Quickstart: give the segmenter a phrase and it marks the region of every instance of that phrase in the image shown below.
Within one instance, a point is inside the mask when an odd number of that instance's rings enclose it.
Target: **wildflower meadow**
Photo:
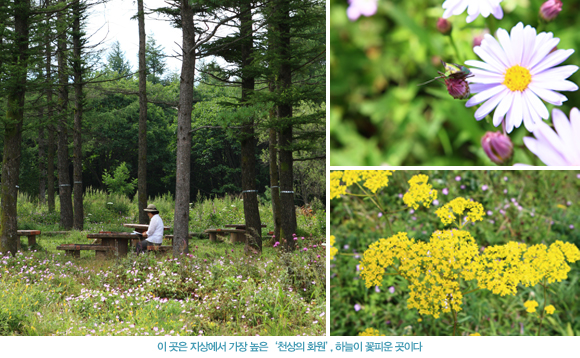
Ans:
[[[580,171],[447,171],[443,170],[419,171],[366,170],[331,171],[330,247],[330,331],[332,335],[483,335],[487,336],[546,335],[580,335],[580,232],[577,226],[580,213]]]
[[[510,165],[517,164],[563,166],[580,165],[580,147],[574,138],[580,137],[580,95],[578,91],[580,56],[576,50],[580,47],[577,18],[580,1],[540,0],[420,0],[400,1],[378,0],[330,0],[330,165],[430,165]]]
[[[137,201],[131,201],[127,197],[90,189],[85,195],[85,230],[37,237],[37,245],[30,248],[22,237],[22,250],[15,255],[0,253],[0,335],[59,335],[189,336],[324,335],[326,331],[326,261],[325,246],[326,216],[324,207],[314,203],[312,212],[296,211],[300,229],[295,237],[297,251],[285,252],[274,239],[265,238],[261,256],[245,255],[243,243],[211,242],[205,237],[190,238],[190,253],[179,256],[150,252],[138,255],[131,251],[126,257],[114,257],[104,260],[95,259],[95,252],[82,251],[80,258],[71,258],[55,248],[62,243],[90,243],[86,233],[102,231],[122,231],[122,224],[137,219]],[[190,213],[190,232],[199,232],[208,227],[243,221],[243,203],[239,197],[227,196],[222,198],[202,199],[192,205]],[[58,229],[58,199],[55,212],[22,193],[18,199],[19,229],[37,229],[45,233]],[[167,226],[172,226],[174,201],[170,194],[150,199],[157,207]],[[268,201],[259,206],[265,223],[271,209]]]

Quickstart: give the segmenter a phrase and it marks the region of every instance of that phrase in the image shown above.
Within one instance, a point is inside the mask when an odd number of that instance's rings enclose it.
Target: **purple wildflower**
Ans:
[[[349,0],[350,5],[347,10],[347,16],[349,20],[354,21],[358,19],[362,15],[367,16],[371,16],[375,14],[377,10],[378,6],[378,0]]]

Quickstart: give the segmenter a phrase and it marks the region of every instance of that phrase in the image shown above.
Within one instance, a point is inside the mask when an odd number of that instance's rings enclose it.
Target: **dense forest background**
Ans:
[[[187,252],[188,212],[193,201],[232,194],[243,198],[246,226],[252,228],[253,249],[261,251],[258,200],[273,201],[276,237],[289,237],[296,232],[295,205],[304,205],[315,199],[325,202],[325,3],[318,1],[170,0],[161,8],[147,8],[147,1],[136,0],[134,17],[127,19],[139,34],[139,52],[127,54],[119,43],[102,44],[85,31],[92,7],[105,3],[114,6],[115,0],[0,0],[0,156],[2,160],[1,248],[13,249],[16,241],[18,192],[35,196],[53,212],[56,195],[60,204],[60,225],[65,229],[83,229],[83,193],[90,188],[133,197],[137,192],[140,224],[149,221],[143,211],[149,199],[168,192],[175,197],[175,230],[174,253]],[[163,17],[182,33],[181,38],[163,39],[179,45],[178,53],[166,54],[164,45],[145,33],[156,28],[147,18],[153,14]],[[165,62],[170,55],[181,60],[181,71],[168,71]],[[138,68],[132,68],[127,56],[138,56]],[[287,249],[294,250],[294,243],[290,239]]]

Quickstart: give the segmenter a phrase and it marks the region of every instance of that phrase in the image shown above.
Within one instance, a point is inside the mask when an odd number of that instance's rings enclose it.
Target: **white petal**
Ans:
[[[475,67],[491,72],[500,74],[504,73],[502,71],[498,71],[496,68],[489,64],[481,61],[473,60],[464,61],[467,66]]]
[[[513,94],[513,102],[507,114],[506,119],[506,129],[509,134],[515,126],[515,128],[520,127],[523,119],[522,108],[522,93],[516,90]]]
[[[574,83],[570,81],[565,80],[563,81],[534,81],[535,84],[543,88],[555,91],[574,91],[578,90],[578,86]]]
[[[536,39],[536,29],[528,25],[524,28],[523,43],[523,50],[521,66],[528,68],[529,61],[532,56],[534,52],[534,48]]]
[[[570,120],[572,131],[574,138],[580,138],[580,111],[575,107],[571,109],[570,116]],[[577,146],[577,150],[579,150],[580,152],[580,142]]]
[[[503,119],[513,102],[513,96],[514,98],[513,92],[509,91],[503,98],[497,107],[494,112],[493,121],[494,126],[496,126],[496,127],[500,125]]]
[[[538,86],[533,82],[529,84],[528,88],[531,90],[539,97],[543,100],[551,104],[558,105],[562,105],[562,103],[568,99],[565,96],[561,94],[545,88]]]
[[[477,94],[468,100],[466,104],[466,107],[471,107],[475,105],[479,104],[485,101],[499,93],[505,89],[505,86],[501,85],[499,85],[492,88],[486,90]]]
[[[491,55],[495,60],[501,64],[500,68],[502,71],[509,67],[510,67],[508,58],[504,50],[498,41],[494,37],[489,34],[485,34],[484,39],[481,44],[481,47]]]
[[[496,19],[501,20],[503,17],[503,11],[500,5],[499,5],[492,7],[492,13]]]
[[[512,42],[508,33],[505,29],[501,28],[497,30],[497,37],[503,49],[506,54],[508,60],[508,64],[510,67],[516,64],[517,64],[513,50],[513,47]]]
[[[571,124],[567,117],[561,110],[557,109],[553,109],[552,114],[552,121],[557,132],[565,149],[563,153],[569,163],[580,163],[580,156],[575,147],[579,147],[578,142],[579,138],[574,138]]]
[[[475,118],[476,120],[480,120],[484,118],[495,108],[496,108],[499,103],[505,96],[509,91],[508,89],[504,87],[502,92],[491,98],[480,107],[479,107],[475,113]]]
[[[561,140],[553,130],[545,122],[541,122],[537,124],[536,130],[533,133],[538,141],[537,145],[539,149],[544,149],[539,153],[534,153],[545,163],[549,165],[568,165],[564,154],[565,148]],[[550,163],[560,163],[558,164],[548,164]]]
[[[532,109],[530,110],[534,110],[541,118],[546,119],[549,117],[549,113],[544,103],[539,99],[535,93],[534,93],[529,88],[524,91],[524,98],[525,96],[527,102],[531,105]]]
[[[541,121],[541,117],[537,110],[531,102],[532,101],[530,97],[534,97],[538,104],[543,107],[542,111],[545,111],[546,115],[548,113],[547,109],[543,103],[538,99],[536,95],[529,90],[525,90],[522,94],[523,107],[524,111],[523,115],[524,117],[524,124],[527,130],[531,132],[535,129],[537,122]]]
[[[527,96],[525,91],[522,95],[522,110],[524,126],[529,132],[533,132],[535,128],[535,124],[536,120],[541,120],[539,116],[527,101]]]
[[[504,73],[507,66],[503,64],[500,60],[498,60],[496,56],[491,55],[483,46],[483,42],[482,41],[482,46],[477,46],[473,48],[473,51],[486,63],[494,68],[496,73]],[[483,41],[486,41],[485,38]],[[488,46],[485,47],[489,48]]]
[[[510,40],[512,47],[513,54],[514,60],[514,64],[522,64],[522,57],[524,42],[524,36],[523,32],[524,29],[522,21],[512,28],[510,35]]]
[[[498,86],[499,85],[494,83],[492,84],[486,84],[474,83],[470,83],[469,86],[470,87],[470,91],[472,94],[476,94],[478,93]]]
[[[533,80],[538,80],[542,81],[547,80],[562,80],[566,79],[576,72],[580,67],[573,65],[567,65],[563,66],[547,69],[538,74],[534,74]]]
[[[538,64],[531,68],[530,73],[533,75],[537,74],[547,69],[558,65],[564,61],[574,53],[574,50],[571,49],[567,50],[558,50],[554,52],[549,54],[546,58],[538,63]]]
[[[532,68],[542,61],[557,45],[559,42],[559,38],[551,38],[539,47],[538,46],[538,36],[536,39],[536,46],[532,57],[529,63],[529,67],[527,68]],[[547,34],[551,36],[551,33]]]
[[[568,165],[562,155],[551,146],[547,143],[542,142],[534,138],[530,137],[524,137],[523,139],[524,143],[529,150],[534,154],[545,164],[551,166],[563,166]]]

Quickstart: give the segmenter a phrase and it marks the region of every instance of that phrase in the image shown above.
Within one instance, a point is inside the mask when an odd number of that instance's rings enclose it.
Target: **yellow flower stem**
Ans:
[[[464,293],[461,294],[464,296],[473,292],[480,290],[482,288],[476,288],[471,290],[470,290]]]
[[[453,335],[455,336],[457,335],[456,331],[457,333],[457,314],[453,308],[451,308],[451,312],[453,317],[454,326],[453,327]]]
[[[375,201],[370,194],[368,194],[362,186],[357,182],[356,184],[366,195],[377,207],[381,212],[385,213],[385,212],[384,208],[380,205],[378,197],[375,192],[374,194],[373,194],[377,200]],[[393,234],[393,230],[389,219],[386,216],[386,220],[389,225],[389,227],[391,235]]]
[[[543,286],[544,290],[544,299],[542,311],[540,318],[540,323],[538,329],[537,336],[539,336],[541,332],[542,325],[544,316],[545,316],[545,310],[547,298],[546,281],[545,277],[544,280],[544,282],[540,284]]]

